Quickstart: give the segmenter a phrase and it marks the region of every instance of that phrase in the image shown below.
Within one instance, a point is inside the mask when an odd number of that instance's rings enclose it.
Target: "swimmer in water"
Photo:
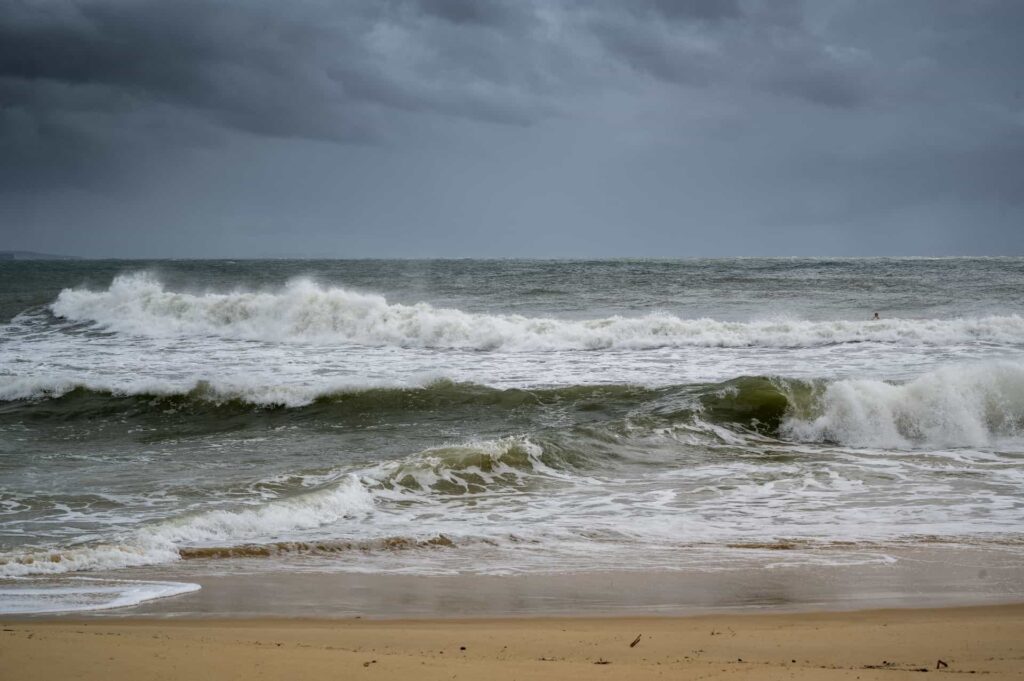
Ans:
[[[880,320],[880,317],[878,312],[874,312],[872,320]]]

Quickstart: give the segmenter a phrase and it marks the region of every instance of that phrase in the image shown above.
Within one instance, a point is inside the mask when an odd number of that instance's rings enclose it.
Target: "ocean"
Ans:
[[[425,575],[560,575],[598,571],[706,571],[745,567],[889,565],[914,546],[950,546],[1024,559],[1024,258],[897,259],[893,258],[551,261],[0,261],[0,612],[38,613],[123,607],[195,590],[204,575],[335,573]]]

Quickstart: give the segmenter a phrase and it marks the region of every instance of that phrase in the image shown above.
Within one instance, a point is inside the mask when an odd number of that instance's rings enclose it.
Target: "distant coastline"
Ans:
[[[83,260],[80,256],[59,255],[55,254],[42,253],[31,251],[0,251],[0,261],[39,260]]]

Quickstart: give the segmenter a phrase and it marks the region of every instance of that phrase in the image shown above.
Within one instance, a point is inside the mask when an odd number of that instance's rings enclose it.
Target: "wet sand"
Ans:
[[[654,572],[633,571],[506,575],[399,575],[303,572],[247,572],[241,562],[232,573],[210,575],[208,564],[188,561],[169,567],[118,571],[117,579],[161,579],[200,583],[202,590],[131,607],[64,616],[44,615],[0,616],[0,680],[65,679],[129,680],[142,679],[454,679],[893,679],[927,672],[982,675],[994,679],[1024,677],[1024,568],[1014,547],[1001,551],[925,547],[899,552],[897,561],[852,565],[787,565],[761,554],[756,561],[700,571]]]
[[[879,679],[918,678],[920,673],[981,675],[989,679],[1020,678],[1024,671],[1024,605],[916,610],[880,610],[838,613],[715,615],[685,618],[507,619],[471,620],[395,620],[173,619],[11,621],[0,630],[0,679],[92,679],[114,681],[144,679],[420,679],[758,679]]]
[[[419,575],[293,571],[266,571],[266,562],[238,563],[230,573],[210,574],[211,563],[187,561],[163,568],[124,570],[108,575],[113,578],[199,583],[201,590],[180,596],[150,601],[133,608],[97,611],[94,617],[281,618],[339,618],[414,619],[588,616],[684,616],[746,612],[793,612],[967,606],[1024,603],[1024,565],[1018,547],[976,549],[937,545],[933,546],[842,549],[799,555],[794,551],[734,551],[729,562],[708,560],[706,568],[670,571],[601,571],[562,573]],[[820,562],[854,559],[864,563],[824,565]]]

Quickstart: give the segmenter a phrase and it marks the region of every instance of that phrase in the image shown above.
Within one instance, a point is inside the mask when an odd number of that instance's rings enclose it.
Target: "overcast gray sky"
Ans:
[[[6,0],[0,4],[0,248],[115,257],[562,257],[774,255],[1024,255],[1024,2],[1017,0],[354,0],[341,2],[290,0]]]

